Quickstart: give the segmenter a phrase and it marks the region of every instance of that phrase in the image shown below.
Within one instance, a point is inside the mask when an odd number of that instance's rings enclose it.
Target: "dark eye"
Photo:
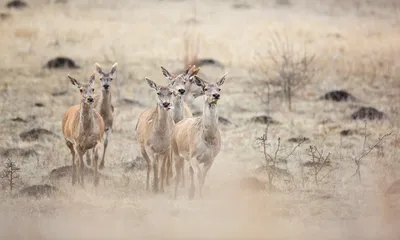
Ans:
[[[114,80],[112,79],[114,78],[110,78],[110,81]]]
[[[204,88],[204,91],[208,91],[208,88]]]
[[[94,89],[92,89],[92,92],[94,92]]]
[[[218,91],[221,91],[221,88],[218,88]]]
[[[172,95],[172,92],[169,92],[168,94],[169,96]]]
[[[103,81],[103,77],[101,77],[100,80]]]
[[[83,91],[81,88],[80,90],[81,94]]]
[[[156,94],[160,96],[162,94],[160,92],[156,92],[158,93]]]

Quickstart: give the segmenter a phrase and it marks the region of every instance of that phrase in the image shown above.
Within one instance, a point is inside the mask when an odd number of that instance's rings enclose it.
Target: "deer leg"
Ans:
[[[108,128],[105,132],[104,146],[103,151],[102,159],[99,166],[99,169],[103,169],[104,167],[105,155],[108,144],[109,135],[110,133],[110,129]]]
[[[85,155],[86,155],[86,162],[88,166],[91,166],[91,162],[92,164],[91,159],[90,151],[87,151]]]
[[[169,161],[169,153],[166,155],[161,155],[160,157],[162,161],[161,166],[161,171],[160,188],[160,192],[163,193],[164,191],[164,183],[166,180],[166,179],[168,176],[167,171],[168,173],[169,169],[167,169],[168,164],[167,161]]]
[[[181,168],[180,166],[181,176],[181,180],[182,178],[181,183],[181,188],[184,188],[185,186],[185,179],[186,181],[185,177],[185,173],[184,169],[185,165],[185,161],[182,161]]]
[[[159,161],[159,155],[157,154],[153,154],[153,162],[152,160],[153,174],[154,177],[153,182],[153,192],[157,193],[159,189],[158,187],[159,179],[159,173],[158,175],[159,167],[158,165]]]
[[[181,175],[182,171],[181,170],[183,162],[184,164],[184,159],[179,157],[180,156],[176,156],[175,159],[175,167],[176,171],[175,184],[175,200],[177,197],[178,187],[182,177]]]
[[[199,163],[196,157],[192,157],[190,160],[190,165],[191,169],[190,174],[191,172],[191,189],[189,194],[189,198],[192,199],[193,199],[195,194],[196,188],[199,189],[200,189],[201,182],[202,172],[200,168]],[[200,192],[200,196],[201,198],[201,194]]]
[[[205,181],[206,176],[213,163],[213,160],[212,160],[205,162],[203,168],[202,174],[202,178],[200,184],[200,193],[202,197],[202,191]]]
[[[149,182],[151,167],[151,162],[149,157],[144,147],[141,147],[141,153],[143,157],[146,161],[147,172],[146,181],[146,190],[149,191]]]
[[[170,180],[173,174],[172,171],[172,150],[171,148],[168,152],[168,154],[166,158],[167,163],[166,164],[166,186],[169,186],[170,184]]]
[[[94,186],[97,187],[99,183],[98,166],[98,162],[99,156],[98,152],[100,144],[99,143],[94,147],[93,151],[94,150],[93,166],[92,167],[94,171]]]
[[[76,173],[75,156],[75,151],[74,147],[72,143],[68,141],[66,141],[66,144],[70,150],[72,157],[72,185],[75,185],[76,179]]]

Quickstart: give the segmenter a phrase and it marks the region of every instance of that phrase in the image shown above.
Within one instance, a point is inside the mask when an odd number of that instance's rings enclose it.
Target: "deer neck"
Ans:
[[[111,91],[102,89],[102,96],[100,106],[100,112],[103,116],[103,113],[107,113],[111,108]]]
[[[215,136],[218,129],[218,122],[217,109],[216,104],[210,104],[206,102],[207,103],[204,103],[202,119],[203,134],[205,137],[205,139],[213,138]]]
[[[168,128],[168,121],[167,123],[168,117],[168,111],[164,109],[161,109],[161,108],[158,103],[156,109],[156,117],[154,125],[155,130],[158,132],[166,132]]]
[[[91,131],[93,128],[94,119],[93,112],[93,106],[89,104],[82,102],[81,101],[80,108],[79,128],[79,135],[81,135],[86,132]]]
[[[183,119],[184,117],[184,108],[183,103],[184,97],[182,96],[176,96],[173,101],[173,107],[174,105],[173,114],[173,119],[175,123],[176,123]]]

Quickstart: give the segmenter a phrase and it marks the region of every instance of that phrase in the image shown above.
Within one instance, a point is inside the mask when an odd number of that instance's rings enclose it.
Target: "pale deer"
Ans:
[[[149,190],[149,180],[151,168],[153,169],[153,192],[164,191],[164,180],[166,176],[166,167],[165,165],[170,154],[171,133],[174,123],[170,114],[169,115],[169,110],[173,108],[171,103],[173,91],[167,86],[162,86],[158,85],[153,81],[147,78],[146,80],[150,87],[155,90],[158,98],[156,107],[145,110],[139,117],[136,126],[136,133],[137,139],[140,145],[140,150],[147,164],[146,190]],[[160,182],[159,175],[161,171],[161,180]],[[159,184],[161,181],[160,187],[159,189]]]
[[[111,71],[107,73],[103,72],[101,66],[96,62],[96,72],[99,74],[101,83],[102,89],[100,97],[96,98],[94,106],[96,110],[100,113],[104,121],[105,126],[105,130],[103,146],[103,152],[101,160],[99,165],[99,169],[103,169],[105,162],[105,155],[110,135],[113,125],[113,117],[114,107],[111,102],[111,83],[115,77],[116,72],[117,68],[117,62],[112,66]],[[90,165],[91,163],[90,153],[89,150],[86,154],[87,160],[87,164]]]
[[[169,81],[169,83],[173,91],[173,104],[174,108],[171,114],[175,124],[182,120],[184,118],[193,117],[192,113],[189,107],[184,100],[184,97],[186,93],[186,89],[189,85],[189,82],[192,81],[193,77],[201,70],[194,65],[188,67],[183,73],[176,76],[171,75],[168,70],[161,66],[162,73]],[[169,185],[169,182],[173,174],[172,171],[172,160],[169,156],[167,164],[167,171],[166,184]],[[184,187],[185,179],[183,174],[182,186]]]
[[[81,94],[81,103],[68,108],[64,115],[62,123],[62,129],[66,144],[70,150],[72,157],[72,184],[75,185],[76,179],[83,187],[84,183],[83,167],[84,169],[83,155],[90,149],[94,148],[94,158],[92,167],[94,171],[94,185],[97,186],[99,182],[98,169],[98,151],[104,132],[104,122],[102,116],[93,108],[94,98],[94,87],[95,73],[89,78],[89,84],[83,84],[79,82],[74,78],[68,75],[69,79],[74,86],[78,88]],[[75,158],[76,154],[78,158],[76,169]]]
[[[175,199],[177,196],[178,187],[183,171],[183,163],[185,160],[189,161],[190,167],[191,185],[189,189],[189,198],[193,199],[196,189],[202,198],[202,188],[204,184],[206,175],[213,163],[221,148],[221,141],[220,132],[218,126],[217,103],[220,98],[221,85],[225,82],[226,73],[218,80],[216,84],[211,84],[201,79],[197,76],[194,77],[195,84],[201,87],[204,94],[204,99],[203,112],[202,116],[194,118],[185,118],[175,125],[173,131],[171,140],[172,156],[175,162],[176,173],[175,184]],[[200,164],[203,164],[203,169],[200,168]]]

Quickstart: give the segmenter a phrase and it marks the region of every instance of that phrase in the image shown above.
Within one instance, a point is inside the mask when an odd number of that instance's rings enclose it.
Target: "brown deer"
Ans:
[[[190,167],[191,185],[189,189],[189,198],[193,199],[195,194],[195,190],[198,189],[198,193],[202,198],[202,188],[204,184],[206,175],[213,163],[221,148],[221,141],[220,132],[218,128],[217,103],[220,98],[221,85],[225,82],[226,72],[216,84],[211,84],[201,79],[197,76],[193,77],[196,85],[201,87],[204,93],[204,103],[202,116],[195,118],[185,118],[175,125],[173,131],[171,140],[172,156],[175,161],[175,166],[177,175],[175,179],[175,199],[177,196],[178,185],[181,180],[183,169],[183,163],[185,159],[189,161]],[[203,169],[200,168],[200,164],[203,164]]]
[[[101,160],[99,165],[99,169],[103,169],[105,161],[105,155],[108,144],[110,134],[112,130],[113,124],[113,117],[114,107],[111,103],[111,83],[115,76],[117,68],[117,62],[112,66],[111,71],[107,73],[103,72],[101,66],[96,62],[96,72],[99,74],[101,83],[102,89],[100,97],[96,98],[94,106],[96,110],[100,113],[104,121],[105,127],[105,133],[103,145],[103,152]],[[91,163],[90,153],[89,150],[86,154],[87,164],[90,165]]]
[[[186,93],[186,89],[189,85],[188,84],[199,71],[201,70],[194,65],[188,67],[183,73],[176,76],[171,75],[168,70],[161,66],[162,73],[169,81],[169,83],[173,91],[173,104],[174,108],[172,112],[172,117],[175,124],[182,120],[184,118],[193,117],[192,113],[189,107],[184,100],[184,97]],[[173,174],[172,171],[172,160],[169,156],[167,164],[167,171],[166,184],[169,185],[169,182]],[[183,174],[182,186],[184,186],[185,181],[184,174],[185,173],[181,173]]]
[[[99,182],[98,169],[98,151],[104,132],[104,121],[100,114],[95,110],[93,105],[94,101],[94,87],[95,73],[89,78],[89,84],[83,84],[79,82],[74,78],[68,75],[69,79],[74,86],[78,88],[81,94],[81,101],[80,105],[75,105],[67,109],[64,115],[62,123],[62,129],[66,144],[70,150],[72,157],[72,166],[73,170],[72,175],[72,184],[75,185],[76,179],[83,187],[84,183],[84,179],[83,168],[84,168],[83,155],[90,149],[94,149],[94,158],[92,167],[94,171],[94,185],[97,186]],[[77,168],[75,162],[75,156],[78,155]]]
[[[171,103],[173,91],[167,86],[160,86],[146,77],[146,80],[150,87],[155,90],[158,98],[156,107],[145,110],[139,117],[136,127],[136,134],[140,147],[141,153],[146,161],[147,165],[146,190],[149,190],[149,180],[151,168],[153,169],[153,192],[164,191],[164,180],[166,176],[166,167],[165,165],[170,154],[170,139],[172,130],[174,123],[169,112],[173,107]],[[158,176],[161,171],[161,182]],[[161,183],[159,189],[159,182]]]

